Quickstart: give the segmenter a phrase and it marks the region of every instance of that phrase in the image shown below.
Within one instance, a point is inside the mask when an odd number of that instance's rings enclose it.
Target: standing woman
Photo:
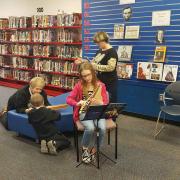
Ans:
[[[97,51],[95,56],[91,62],[93,66],[97,73],[97,78],[105,84],[108,92],[109,94],[110,102],[111,102],[115,103],[117,100],[117,85],[118,79],[116,69],[117,62],[118,60],[118,56],[116,51],[109,43],[109,38],[107,33],[105,32],[97,32],[94,36],[93,41],[99,46],[99,50]],[[82,63],[83,60],[82,59],[78,59],[74,62],[78,64]]]
[[[92,65],[88,62],[85,62],[81,64],[80,69],[80,79],[73,89],[70,94],[67,98],[67,104],[68,104],[74,107],[73,118],[78,128],[80,129],[85,128],[82,140],[82,161],[86,163],[88,163],[91,161],[90,156],[91,152],[93,155],[96,151],[95,147],[95,139],[94,135],[95,125],[94,123],[97,123],[92,120],[88,120],[82,121],[84,119],[86,112],[86,106],[83,110],[82,106],[84,106],[87,99],[90,97],[90,105],[100,105],[107,104],[108,102],[108,97],[106,92],[106,88],[104,84],[98,80],[97,80],[95,71]],[[100,131],[99,138],[99,145],[101,146],[103,142],[104,137],[106,128],[106,123],[105,119],[101,119],[98,121],[98,126]]]

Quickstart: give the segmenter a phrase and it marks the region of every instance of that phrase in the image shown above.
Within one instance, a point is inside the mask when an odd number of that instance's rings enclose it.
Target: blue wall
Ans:
[[[92,58],[98,48],[92,41],[92,38],[95,32],[100,31],[106,31],[113,38],[114,25],[116,23],[128,25],[140,25],[140,38],[136,40],[117,40],[111,39],[110,43],[113,47],[117,49],[119,45],[133,45],[132,60],[133,65],[134,63],[133,74],[131,80],[119,80],[118,87],[118,101],[128,103],[127,111],[139,114],[152,116],[156,118],[159,111],[159,93],[162,93],[164,89],[168,84],[163,82],[149,81],[137,80],[136,77],[137,66],[137,62],[144,61],[153,62],[154,52],[156,45],[157,45],[155,39],[157,30],[162,28],[165,32],[165,42],[163,45],[167,46],[166,60],[165,64],[175,64],[180,65],[180,0],[136,0],[136,4],[124,5],[120,5],[118,0],[83,0],[82,10],[85,16],[83,19],[83,55]],[[152,11],[157,11],[160,10],[171,10],[171,26],[161,27],[152,27]],[[127,6],[131,6],[133,10],[133,14],[131,19],[127,22],[125,22],[122,16],[122,9]],[[178,73],[178,81],[180,78],[179,71]]]

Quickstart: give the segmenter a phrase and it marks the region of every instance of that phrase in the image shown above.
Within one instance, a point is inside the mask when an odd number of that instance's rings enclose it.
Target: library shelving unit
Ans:
[[[31,78],[35,76],[40,76],[44,78],[46,82],[45,90],[48,95],[55,96],[65,92],[70,91],[78,80],[79,75],[78,72],[78,66],[73,62],[77,57],[81,56],[82,45],[81,28],[81,14],[79,13],[67,14],[64,13],[56,15],[35,15],[31,17],[9,17],[9,19],[0,19],[0,85],[15,88],[19,88],[28,83]]]

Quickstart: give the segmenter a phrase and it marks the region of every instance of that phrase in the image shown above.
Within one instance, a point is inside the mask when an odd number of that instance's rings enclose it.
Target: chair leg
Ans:
[[[76,148],[76,128],[74,122],[73,125],[73,131],[74,141],[74,145]]]
[[[159,123],[162,111],[160,111],[158,117],[156,125],[154,134],[154,138],[156,138],[161,132],[164,128],[165,126],[164,127],[165,123],[165,115],[164,113],[163,123],[159,129],[158,128]]]
[[[108,145],[110,145],[110,130],[108,130]]]
[[[118,126],[116,122],[115,135],[115,159],[117,159],[117,157],[118,145],[117,141],[118,135]]]
[[[78,136],[78,131],[76,127],[76,152],[77,158],[77,162],[79,162],[79,149]]]

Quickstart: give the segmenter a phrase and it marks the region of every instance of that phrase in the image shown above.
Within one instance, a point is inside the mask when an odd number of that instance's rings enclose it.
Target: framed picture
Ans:
[[[166,46],[156,46],[154,57],[154,62],[165,62],[166,50]]]
[[[132,46],[130,45],[122,45],[118,47],[118,52],[117,50],[118,56],[118,61],[130,61],[131,59],[132,50]]]
[[[114,39],[124,39],[124,24],[115,24],[114,27]]]
[[[152,14],[152,26],[169,26],[170,24],[171,15],[171,11],[169,10],[164,10],[162,11],[153,11]]]
[[[151,66],[150,76],[150,80],[161,81],[162,79],[163,65],[162,63],[152,63]]]
[[[117,65],[117,72],[118,78],[125,79],[130,79],[132,75],[133,69],[133,64],[119,63]]]
[[[162,81],[169,82],[175,82],[177,78],[178,69],[178,65],[166,65],[168,64],[164,65],[164,67]]]
[[[119,3],[122,5],[127,4],[131,4],[135,3],[135,0],[119,0]]]
[[[126,26],[125,37],[125,39],[139,39],[140,26]]]

